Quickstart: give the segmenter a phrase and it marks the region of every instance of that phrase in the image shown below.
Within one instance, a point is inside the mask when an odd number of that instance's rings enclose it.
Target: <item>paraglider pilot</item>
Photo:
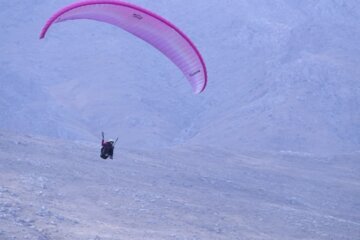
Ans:
[[[101,153],[100,157],[104,159],[108,159],[106,158],[110,157],[108,158],[113,159],[113,155],[115,143],[114,140],[110,139],[107,141],[104,140],[104,133],[102,133],[102,140],[101,145],[102,143]]]

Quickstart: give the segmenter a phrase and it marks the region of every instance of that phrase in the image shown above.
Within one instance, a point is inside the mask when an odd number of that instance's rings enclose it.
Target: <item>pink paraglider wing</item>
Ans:
[[[158,49],[179,67],[190,83],[194,92],[199,93],[205,89],[207,81],[207,77],[206,66],[200,53],[190,39],[180,30],[171,23],[163,18],[147,10],[131,4],[119,1],[114,1],[88,0],[72,4],[58,11],[48,20],[41,33],[40,38],[44,38],[48,30],[52,24],[62,22],[67,20],[84,19],[89,19],[104,22],[115,25],[133,34],[154,46]]]

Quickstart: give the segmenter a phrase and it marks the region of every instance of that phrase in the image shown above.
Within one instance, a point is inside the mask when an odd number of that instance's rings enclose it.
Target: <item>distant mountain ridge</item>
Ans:
[[[0,36],[1,44],[0,48],[2,71],[1,80],[6,86],[1,93],[2,124],[0,128],[9,129],[57,137],[92,139],[103,129],[110,135],[119,135],[124,146],[142,148],[164,147],[180,143],[215,146],[235,150],[288,150],[310,152],[333,152],[354,151],[360,149],[360,88],[359,75],[360,53],[359,40],[360,8],[356,1],[304,1],[300,2],[280,0],[269,2],[265,0],[222,1],[194,2],[188,5],[178,2],[138,0],[134,2],[164,16],[190,36],[204,57],[209,73],[208,87],[202,95],[194,96],[182,75],[171,62],[147,44],[127,33],[109,25],[87,21],[71,21],[54,26],[45,40],[40,41],[37,36],[46,20],[53,12],[72,1],[48,3],[37,1],[25,5],[18,1],[1,4],[0,20],[5,24],[1,27],[6,34]],[[21,20],[21,15],[26,15],[26,25]],[[12,102],[14,97],[20,101]]]

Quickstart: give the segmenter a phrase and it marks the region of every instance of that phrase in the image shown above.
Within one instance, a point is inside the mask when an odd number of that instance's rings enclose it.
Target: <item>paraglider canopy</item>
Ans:
[[[119,27],[131,33],[147,42],[159,50],[171,60],[184,74],[192,87],[194,93],[200,93],[205,89],[207,82],[207,73],[204,61],[200,53],[191,40],[179,29],[174,25],[162,17],[156,14],[138,6],[120,1],[110,0],[86,0],[69,5],[58,11],[49,19],[41,31],[40,38],[44,38],[48,30],[54,23],[58,23],[69,20],[86,19],[109,23]]]

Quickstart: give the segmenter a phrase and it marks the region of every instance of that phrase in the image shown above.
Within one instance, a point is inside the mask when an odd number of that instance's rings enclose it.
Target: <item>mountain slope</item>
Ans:
[[[0,68],[0,77],[2,85],[0,92],[0,123],[1,121],[0,129],[25,134],[25,133],[38,134],[67,139],[88,139],[92,137],[88,132],[87,129],[80,126],[78,117],[65,107],[58,104],[48,95],[46,91],[37,84],[35,80],[30,77],[26,79],[21,78],[18,74],[10,71],[2,66]]]
[[[359,69],[359,23],[360,8],[356,1],[303,1],[299,3],[287,0],[265,1],[199,1],[188,4],[180,2],[138,0],[134,2],[162,15],[183,30],[195,42],[206,61],[209,73],[209,83],[205,93],[194,97],[185,79],[177,68],[159,52],[135,37],[113,26],[89,21],[71,21],[54,26],[45,40],[38,40],[39,31],[46,20],[54,11],[72,1],[50,2],[33,1],[27,4],[20,1],[3,2],[0,15],[3,33],[0,37],[1,64],[23,81],[33,79],[32,83],[40,89],[47,89],[44,98],[57,113],[65,115],[57,122],[58,126],[50,127],[40,132],[45,135],[54,136],[51,128],[65,129],[62,125],[71,126],[72,130],[68,135],[80,135],[90,139],[102,130],[114,136],[120,135],[125,146],[150,149],[169,146],[181,143],[196,144],[241,150],[288,150],[323,153],[357,151],[360,147],[359,107],[360,101]],[[21,129],[26,120],[17,121],[3,118],[5,125]],[[11,113],[11,100],[3,98],[2,109]],[[52,112],[44,121],[55,117]]]
[[[358,186],[360,180],[358,173],[359,169],[358,154],[328,158],[322,158],[291,153],[264,154],[254,153],[247,155],[197,147],[191,149],[175,148],[164,151],[141,152],[117,148],[115,152],[115,159],[106,161],[99,158],[99,144],[60,141],[47,138],[15,136],[2,133],[0,139],[0,239],[57,239],[70,238],[75,240],[90,239],[112,240],[119,239],[281,239],[287,240],[300,239],[353,239],[359,236],[360,214],[358,202],[360,194]]]
[[[359,125],[360,115],[357,109],[360,103],[360,85],[357,79],[359,72],[359,47],[360,33],[358,29],[360,8],[352,1],[342,2],[318,1],[296,3],[292,1],[277,1],[270,4],[260,0],[255,4],[248,1],[238,1],[234,7],[219,10],[206,29],[206,40],[213,43],[206,51],[213,52],[208,63],[213,72],[207,94],[209,95],[205,105],[206,111],[202,112],[198,122],[194,122],[192,143],[207,143],[213,146],[235,149],[255,149],[290,150],[326,153],[358,150],[360,146],[360,130]],[[202,18],[209,18],[215,10],[209,7]],[[223,34],[216,34],[217,29],[222,29]],[[222,20],[223,14],[228,17]]]

